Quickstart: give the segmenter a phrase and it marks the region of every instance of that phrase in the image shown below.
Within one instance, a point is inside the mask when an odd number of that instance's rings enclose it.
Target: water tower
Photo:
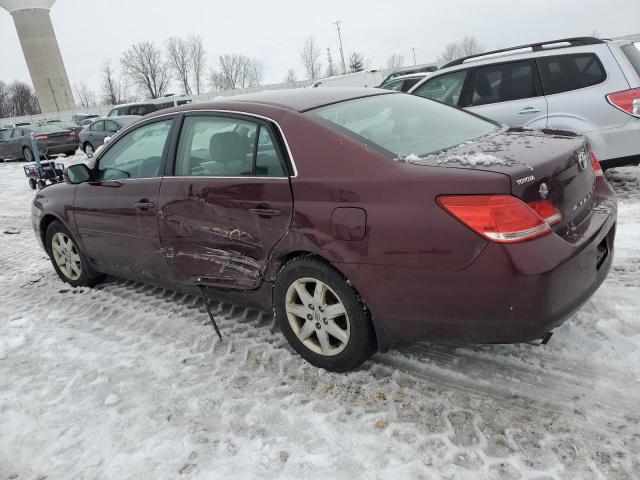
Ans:
[[[49,10],[56,0],[0,0],[0,7],[4,8],[12,15],[38,100],[42,113],[70,110],[75,109],[75,103],[63,61],[50,17]]]

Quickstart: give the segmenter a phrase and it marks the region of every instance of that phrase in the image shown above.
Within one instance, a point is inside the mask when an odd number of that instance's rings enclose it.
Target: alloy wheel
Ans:
[[[342,352],[348,344],[350,336],[350,321],[344,303],[328,285],[318,279],[310,278],[300,278],[292,283],[287,290],[285,308],[288,321],[295,335],[305,346],[315,353],[325,356],[333,356]]]
[[[82,274],[82,264],[80,255],[74,243],[68,236],[61,232],[56,232],[52,238],[51,244],[54,260],[62,273],[70,280],[74,281],[79,279]]]
[[[90,144],[86,144],[88,145],[85,148],[85,152],[88,158],[92,158],[94,154],[94,150],[92,146]]]
[[[33,160],[33,154],[29,148],[25,148],[23,153],[24,153],[25,160],[28,162],[32,162]]]

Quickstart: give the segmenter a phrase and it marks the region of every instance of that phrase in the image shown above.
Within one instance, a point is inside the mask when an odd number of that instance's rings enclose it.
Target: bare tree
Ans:
[[[330,48],[327,48],[327,64],[326,75],[327,77],[331,77],[337,75],[337,70],[336,66],[333,61]]]
[[[387,68],[394,71],[399,69],[404,66],[405,59],[402,55],[394,53],[387,60]]]
[[[170,80],[170,67],[168,63],[163,60],[161,50],[153,42],[147,41],[142,41],[131,46],[123,55],[120,61],[124,73],[140,91],[146,94],[151,98],[157,98],[161,97],[166,93]]]
[[[115,76],[115,69],[112,67],[110,59],[106,59],[102,65],[102,78],[101,89],[102,103],[108,105],[116,105],[129,101],[129,85],[126,78],[117,79]]]
[[[176,36],[172,36],[167,41],[167,54],[168,60],[176,76],[176,78],[182,86],[183,92],[187,95],[191,95],[191,89],[189,79],[191,72],[191,46],[188,40]]]
[[[284,83],[289,84],[295,84],[297,81],[297,77],[296,73],[294,69],[289,69],[287,73],[287,75],[284,80]]]
[[[319,47],[317,46],[313,37],[308,37],[304,44],[303,48],[300,53],[303,65],[308,78],[312,80],[319,78],[322,68],[322,64],[319,60],[321,53]]]
[[[8,101],[10,116],[20,116],[36,114],[41,112],[37,98],[32,87],[28,84],[17,79],[8,85]]]
[[[219,56],[218,70],[211,70],[211,83],[214,89],[224,90],[251,87],[260,85],[264,77],[264,72],[262,63],[256,58],[250,58],[241,54],[225,54]]]
[[[206,53],[204,47],[202,37],[199,35],[192,34],[187,39],[189,46],[191,69],[192,82],[193,86],[192,91],[197,94],[201,93],[203,73],[205,64]]]
[[[85,108],[92,107],[97,105],[97,99],[96,94],[83,82],[74,85],[74,91],[77,103],[81,105],[81,107]]]
[[[360,72],[364,70],[364,62],[363,55],[357,52],[353,52],[349,59],[349,65],[350,72],[354,73],[356,72]]]
[[[10,102],[8,85],[4,81],[0,80],[0,118],[5,118],[10,116]]]
[[[479,54],[485,51],[484,47],[480,45],[474,36],[465,36],[462,40],[447,44],[443,52],[439,58],[439,63],[445,63],[468,56]]]

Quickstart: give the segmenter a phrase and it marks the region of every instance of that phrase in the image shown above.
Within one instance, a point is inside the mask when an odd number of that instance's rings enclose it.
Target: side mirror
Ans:
[[[72,165],[66,168],[63,175],[65,182],[71,184],[77,184],[85,182],[89,180],[91,176],[91,172],[87,166],[83,162],[78,164]]]

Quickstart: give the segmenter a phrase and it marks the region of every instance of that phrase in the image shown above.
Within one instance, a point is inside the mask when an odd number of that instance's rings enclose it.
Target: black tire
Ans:
[[[70,233],[61,222],[55,220],[49,224],[46,232],[45,241],[46,250],[49,255],[50,259],[55,270],[59,277],[65,282],[75,287],[87,286],[90,287],[101,281],[105,276],[96,272],[92,269],[78,245],[76,241]],[[81,270],[78,278],[71,278],[64,272],[61,269],[54,257],[53,250],[53,242],[54,236],[58,233],[65,235],[72,243],[73,248],[71,251],[77,253],[80,259]]]
[[[83,146],[83,150],[87,156],[88,158],[92,158],[94,156],[95,150],[94,146],[89,142],[85,142],[85,143]],[[90,152],[87,152],[87,147],[90,147]]]
[[[295,351],[314,366],[336,372],[345,372],[355,369],[371,356],[377,349],[376,339],[369,312],[362,299],[341,273],[322,260],[311,256],[304,256],[292,260],[286,263],[278,274],[274,288],[273,303],[275,316],[286,338]],[[340,320],[349,331],[348,340],[336,348],[343,348],[338,354],[326,355],[318,353],[301,341],[294,331],[286,310],[287,293],[296,281],[304,278],[318,280],[330,288],[329,295],[343,305],[346,315]],[[312,344],[316,343],[318,348],[320,343],[318,334],[314,330],[306,341]],[[323,328],[323,319],[316,317],[319,321],[311,320],[318,332]],[[301,317],[294,316],[294,323],[304,323]],[[329,337],[335,342],[338,337]],[[298,296],[298,302],[304,303]]]
[[[71,151],[65,152],[65,154],[67,157],[74,156],[76,152],[76,150]]]
[[[46,185],[46,181],[41,179],[39,180],[37,180],[36,184],[38,189],[43,189]]]
[[[34,156],[32,150],[28,147],[24,147],[22,151],[23,155],[23,159],[28,162],[33,162],[34,160]]]
[[[37,181],[33,178],[29,178],[28,180],[30,188],[35,190],[37,185],[36,182]]]

